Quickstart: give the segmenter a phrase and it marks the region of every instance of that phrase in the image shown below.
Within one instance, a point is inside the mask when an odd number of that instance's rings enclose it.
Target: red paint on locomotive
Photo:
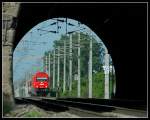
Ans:
[[[45,89],[49,87],[49,77],[47,73],[43,72],[38,72],[33,76],[32,81],[32,87],[36,89],[40,89],[45,88]]]

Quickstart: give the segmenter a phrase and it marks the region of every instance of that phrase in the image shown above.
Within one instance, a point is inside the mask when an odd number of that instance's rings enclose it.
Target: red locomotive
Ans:
[[[38,96],[46,96],[49,92],[49,88],[50,84],[49,86],[50,81],[49,83],[50,80],[48,74],[44,72],[37,72],[34,76],[33,74],[32,81],[32,86],[31,95]]]

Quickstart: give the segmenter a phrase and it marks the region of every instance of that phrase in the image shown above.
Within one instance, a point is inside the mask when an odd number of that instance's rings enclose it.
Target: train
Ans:
[[[29,86],[30,86],[29,89],[30,87],[29,94],[32,96],[47,96],[49,92],[50,86],[50,79],[49,75],[45,72],[41,72],[39,71],[35,73],[32,77],[32,81],[30,81]]]

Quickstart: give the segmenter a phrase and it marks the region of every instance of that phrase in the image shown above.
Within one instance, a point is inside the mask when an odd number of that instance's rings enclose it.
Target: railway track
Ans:
[[[70,113],[75,114],[81,117],[145,117],[147,116],[147,112],[145,110],[141,110],[125,108],[121,107],[106,105],[98,104],[83,102],[75,101],[65,100],[55,99],[40,97],[31,97],[29,98],[16,98],[16,103],[22,102],[23,103],[28,103],[33,104],[37,106],[46,110],[54,111],[55,112],[68,111]]]
[[[142,110],[146,110],[147,107],[146,102],[146,101],[129,100],[115,99],[97,99],[93,98],[89,99],[83,98],[60,98],[57,100],[65,100],[70,101],[81,102],[85,103],[98,104],[113,106],[116,106],[124,108],[135,109]]]

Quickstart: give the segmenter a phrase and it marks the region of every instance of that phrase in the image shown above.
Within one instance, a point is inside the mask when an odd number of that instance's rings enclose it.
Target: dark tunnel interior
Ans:
[[[112,58],[115,67],[116,75],[116,93],[115,98],[122,99],[142,100],[146,101],[147,99],[147,40],[147,20],[146,13],[147,9],[146,4],[135,4],[137,3],[131,4],[111,4],[107,3],[107,4],[102,3],[98,4],[84,4],[58,3],[60,4],[54,3],[45,3],[47,4],[42,3],[38,4],[32,3],[22,3],[19,15],[16,33],[15,37],[14,50],[17,45],[20,39],[33,27],[39,23],[48,19],[59,17],[65,17],[77,20],[86,25],[94,31],[102,40],[107,47]]]

